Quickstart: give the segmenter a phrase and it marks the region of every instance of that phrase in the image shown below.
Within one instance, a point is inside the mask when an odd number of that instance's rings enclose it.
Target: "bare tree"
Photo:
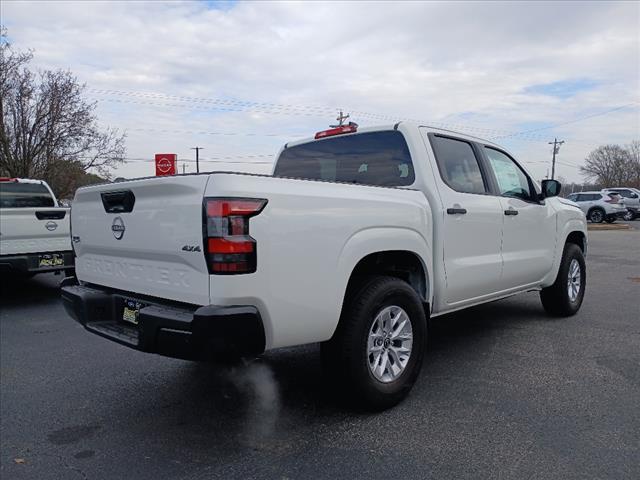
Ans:
[[[593,180],[604,187],[611,186],[630,186],[634,180],[631,155],[629,151],[618,145],[603,145],[594,150],[586,157],[584,166],[580,167],[581,173],[586,177]]]
[[[640,140],[633,140],[630,144],[626,146],[626,150],[629,152],[630,160],[630,169],[632,173],[632,182],[633,182],[630,186],[640,189]]]
[[[75,170],[79,168],[84,172],[91,169],[103,175],[108,175],[108,169],[123,161],[125,152],[124,135],[111,128],[103,129],[99,127],[95,113],[96,103],[89,103],[82,96],[85,87],[70,72],[61,70],[34,72],[28,66],[33,57],[32,52],[16,52],[7,41],[6,30],[2,29],[0,37],[0,173],[11,176],[40,178],[47,180],[55,174],[59,176],[59,168]]]

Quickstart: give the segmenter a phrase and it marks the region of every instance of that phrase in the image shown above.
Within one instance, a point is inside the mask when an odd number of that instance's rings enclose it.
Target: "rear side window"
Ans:
[[[399,131],[380,131],[333,138],[294,146],[283,150],[275,166],[274,176],[310,179],[382,186],[410,186],[415,180],[414,168],[404,136]]]
[[[0,182],[0,208],[54,207],[54,200],[49,191],[44,185],[36,183]]]
[[[591,201],[598,200],[602,198],[600,194],[580,194],[577,201]]]
[[[432,146],[435,154],[438,167],[442,178],[448,186],[459,192],[468,193],[483,194],[487,192],[486,186],[480,168],[478,160],[471,145],[465,141],[445,137],[435,136],[430,136]]]

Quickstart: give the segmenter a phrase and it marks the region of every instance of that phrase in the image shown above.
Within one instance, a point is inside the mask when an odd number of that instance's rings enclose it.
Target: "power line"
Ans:
[[[146,128],[134,127],[124,127],[123,131],[136,131],[147,132],[170,133],[196,135],[227,136],[240,136],[273,137],[296,138],[307,136],[308,135],[277,133],[266,133],[244,132],[223,132],[207,131],[189,130],[167,129]]]
[[[617,107],[594,114],[563,122],[547,126],[506,135],[499,137],[495,137],[496,139],[501,138],[505,138],[545,130],[569,124],[580,122],[595,117],[604,115],[627,108],[638,105],[638,102],[633,102],[631,103]]]
[[[88,89],[87,92],[99,95],[126,97],[131,97],[145,101],[117,99],[113,98],[100,98],[96,100],[113,102],[155,106],[236,112],[252,112],[268,114],[295,115],[317,117],[333,114],[338,108],[328,106],[283,104],[224,99],[217,99],[198,97],[178,96],[163,94],[131,91]],[[494,140],[513,137],[517,137],[521,140],[530,141],[543,141],[544,137],[531,134],[533,133],[581,121],[613,112],[636,105],[638,101],[594,114],[560,123],[534,129],[517,132],[466,125],[430,121],[391,115],[368,112],[352,109],[345,109],[351,112],[354,117],[361,117],[365,119],[394,122],[401,121],[406,121],[465,132],[478,133]],[[198,132],[198,134],[223,135],[227,134],[223,132]],[[283,134],[255,134],[255,136],[288,136]],[[179,102],[185,103],[161,103],[156,100]],[[254,137],[252,133],[240,134]]]

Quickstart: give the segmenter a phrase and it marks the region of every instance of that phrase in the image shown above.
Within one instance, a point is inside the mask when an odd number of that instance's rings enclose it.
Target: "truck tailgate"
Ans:
[[[209,275],[203,251],[203,196],[209,177],[205,175],[190,175],[143,179],[78,189],[73,203],[71,224],[73,241],[76,254],[76,272],[79,280],[138,294],[200,305],[209,304]]]
[[[69,208],[52,207],[22,208],[2,208],[0,215],[0,255],[16,255],[28,253],[39,253],[59,251],[71,251],[71,246],[69,232]]]

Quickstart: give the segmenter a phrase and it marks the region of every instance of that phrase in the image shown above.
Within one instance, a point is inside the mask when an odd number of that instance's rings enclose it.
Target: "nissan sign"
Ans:
[[[155,154],[155,158],[156,176],[176,175],[177,171],[177,154]]]

